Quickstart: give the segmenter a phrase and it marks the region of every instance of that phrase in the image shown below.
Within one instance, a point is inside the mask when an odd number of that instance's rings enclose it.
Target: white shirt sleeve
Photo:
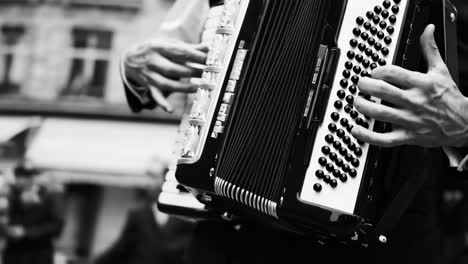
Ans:
[[[169,11],[167,16],[161,25],[158,35],[191,43],[199,43],[206,19],[210,8],[208,0],[177,0]]]

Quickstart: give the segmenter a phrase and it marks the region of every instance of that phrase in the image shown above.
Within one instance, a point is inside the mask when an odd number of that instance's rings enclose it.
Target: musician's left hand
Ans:
[[[355,98],[355,106],[358,111],[373,118],[393,124],[393,131],[386,133],[377,133],[358,126],[352,128],[352,134],[356,137],[369,143],[386,147],[409,144],[428,147],[445,146],[460,147],[468,144],[468,98],[464,97],[452,79],[448,70],[441,57],[434,39],[434,25],[429,25],[425,30],[420,39],[421,48],[428,66],[427,73],[412,72],[396,66],[388,66],[375,69],[372,73],[372,78],[362,78],[358,84],[360,91],[382,99],[391,103],[393,107],[377,104],[360,97]]]

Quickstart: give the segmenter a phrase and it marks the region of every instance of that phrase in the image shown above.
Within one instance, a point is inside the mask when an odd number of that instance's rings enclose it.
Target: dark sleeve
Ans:
[[[127,102],[129,106],[133,112],[140,112],[144,109],[154,109],[157,105],[149,90],[144,88],[140,89],[134,89],[131,87],[127,86],[124,81],[125,93],[127,101]]]
[[[126,263],[130,263],[130,258],[128,257],[134,254],[135,247],[138,242],[137,232],[138,228],[134,220],[135,216],[134,212],[130,212],[127,217],[127,219],[123,229],[119,237],[113,244],[113,245],[97,258],[94,262],[94,264],[111,264]]]
[[[51,193],[44,194],[44,206],[45,210],[48,210],[48,215],[47,220],[42,223],[39,223],[31,227],[26,228],[26,236],[27,238],[36,240],[41,239],[48,239],[53,238],[59,235],[63,228],[64,218],[64,214],[63,197],[62,193],[56,192]]]

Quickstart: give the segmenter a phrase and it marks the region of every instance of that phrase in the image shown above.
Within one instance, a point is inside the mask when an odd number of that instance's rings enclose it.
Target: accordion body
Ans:
[[[426,1],[408,0],[298,0],[294,1],[276,0],[227,0],[212,45],[186,130],[175,174],[177,181],[187,189],[202,203],[213,211],[252,216],[259,219],[269,221],[291,230],[328,236],[351,237],[375,223],[376,183],[385,158],[381,149],[357,140],[349,133],[354,125],[383,132],[389,127],[361,114],[353,106],[353,99],[358,96],[381,103],[379,99],[359,93],[359,78],[370,76],[373,69],[390,63],[414,70],[419,64],[419,38],[428,20]]]

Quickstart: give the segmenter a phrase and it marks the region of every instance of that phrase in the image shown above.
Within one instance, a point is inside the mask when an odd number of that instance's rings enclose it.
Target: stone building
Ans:
[[[86,112],[87,108],[98,109],[108,112],[128,114],[121,82],[118,75],[120,54],[126,48],[137,42],[150,38],[155,35],[157,28],[173,1],[169,0],[0,0],[0,95],[0,109],[14,108],[27,101],[26,111],[34,107],[53,111]],[[174,103],[182,103],[179,96]]]
[[[83,145],[88,139],[99,144],[99,138],[92,139],[92,129],[97,129],[92,122],[100,122],[102,129],[110,129],[114,124],[122,135],[135,129],[135,122],[143,117],[147,123],[140,126],[152,126],[147,129],[152,136],[154,131],[166,135],[145,144],[162,148],[165,143],[157,140],[168,141],[180,113],[169,115],[159,111],[147,112],[142,115],[133,115],[127,106],[119,73],[119,59],[123,50],[136,43],[150,38],[156,34],[158,27],[174,0],[0,0],[0,117],[6,120],[5,126],[11,126],[9,116],[13,114],[21,119],[33,117],[39,117],[44,119],[42,130],[46,127],[48,117],[60,115],[59,125],[73,133],[62,136]],[[118,235],[128,209],[138,203],[138,191],[133,187],[112,186],[113,179],[118,179],[119,175],[107,180],[103,177],[95,183],[91,183],[102,175],[80,174],[70,182],[65,181],[67,193],[67,225],[61,238],[58,242],[58,250],[66,255],[85,259],[95,256],[107,248]],[[25,140],[20,137],[16,137],[14,144],[23,146],[6,156],[0,149],[0,171],[11,166],[20,156]],[[185,104],[185,96],[171,95],[171,100],[176,109],[178,104]],[[172,126],[165,126],[158,123],[161,118],[171,120]],[[87,134],[77,135],[78,128],[83,129]],[[77,129],[62,124],[70,121]],[[109,123],[103,122],[110,116],[113,121]],[[82,123],[74,122],[78,116]],[[97,150],[106,146],[95,146]],[[83,128],[82,122],[89,127]]]

